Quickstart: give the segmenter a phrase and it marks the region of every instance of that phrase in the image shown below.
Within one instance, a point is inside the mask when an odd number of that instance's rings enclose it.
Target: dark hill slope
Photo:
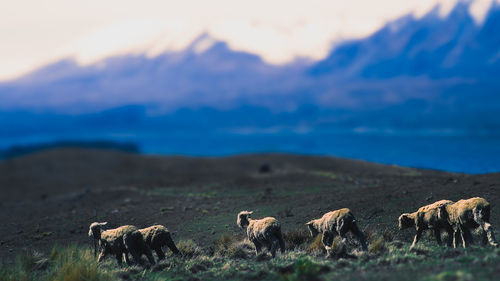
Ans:
[[[235,214],[242,209],[255,210],[255,217],[272,215],[281,219],[285,231],[304,227],[304,222],[332,209],[347,207],[353,209],[362,228],[380,231],[397,228],[396,220],[400,213],[414,210],[419,206],[445,198],[453,200],[481,195],[492,203],[492,223],[499,228],[500,173],[475,176],[389,166],[337,158],[293,155],[246,155],[221,158],[155,157],[112,151],[82,149],[54,149],[0,162],[0,220],[2,224],[0,231],[0,258],[7,259],[15,252],[30,248],[41,249],[50,248],[55,244],[88,243],[87,230],[89,223],[96,220],[109,221],[111,225],[134,224],[140,227],[156,223],[166,224],[174,233],[174,239],[195,239],[205,248],[212,240],[224,233],[240,234],[235,225]],[[270,172],[260,173],[259,169],[264,163],[270,166]],[[409,231],[400,238],[410,241]]]

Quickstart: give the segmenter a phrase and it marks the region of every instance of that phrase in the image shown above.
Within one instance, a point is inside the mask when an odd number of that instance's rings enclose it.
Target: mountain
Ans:
[[[439,17],[438,7],[419,19],[409,15],[390,23],[367,38],[345,42],[335,47],[327,57],[320,61],[314,62],[300,60],[281,66],[267,64],[255,55],[230,49],[227,44],[202,33],[185,51],[167,52],[155,57],[143,55],[125,55],[112,57],[88,66],[81,66],[70,59],[61,60],[18,79],[0,84],[0,127],[6,132],[28,133],[33,130],[72,131],[78,123],[78,129],[96,130],[116,127],[148,129],[160,128],[191,129],[248,126],[339,126],[463,128],[500,129],[500,117],[497,113],[500,109],[500,82],[497,78],[500,73],[500,4],[492,4],[483,24],[477,25],[469,13],[469,4],[460,1],[446,18]]]
[[[235,100],[244,99],[246,95],[262,95],[262,89],[272,90],[275,82],[285,76],[293,75],[294,67],[282,68],[266,64],[257,56],[243,52],[231,51],[225,42],[215,42],[207,49],[202,52],[197,51],[197,45],[203,40],[213,40],[206,34],[201,36],[182,52],[166,53],[150,59],[144,55],[129,55],[110,58],[90,66],[82,67],[69,60],[57,62],[19,79],[0,86],[0,94],[3,108],[19,107],[24,108],[46,108],[59,112],[66,110],[81,113],[131,104],[156,105],[170,109],[185,106],[232,104]]]
[[[494,4],[487,15],[484,23],[479,27],[468,12],[469,5],[460,1],[444,20],[439,17],[437,7],[422,18],[417,20],[409,15],[389,24],[371,36],[365,39],[347,43],[334,50],[328,57],[310,69],[311,75],[327,75],[343,73],[352,76],[367,78],[383,79],[405,75],[412,76],[424,75],[434,78],[493,78],[500,68],[500,35],[498,28],[500,20],[499,4]]]

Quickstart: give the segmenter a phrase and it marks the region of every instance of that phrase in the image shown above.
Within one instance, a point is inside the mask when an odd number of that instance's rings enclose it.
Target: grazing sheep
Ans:
[[[330,255],[331,246],[333,242],[334,237],[338,235],[341,237],[343,243],[346,244],[346,233],[350,231],[359,239],[363,250],[367,250],[365,236],[361,230],[358,227],[354,216],[350,209],[346,208],[343,208],[338,210],[332,211],[325,214],[319,219],[312,220],[306,223],[308,227],[312,237],[314,237],[321,233],[323,233],[322,242],[328,254],[326,255]]]
[[[93,239],[94,253],[94,258],[97,254],[97,244],[101,237],[101,233],[103,228],[107,225],[107,222],[100,223],[96,222],[95,222],[90,225],[89,230],[88,236]]]
[[[493,229],[490,223],[490,205],[484,198],[478,197],[468,199],[460,200],[453,204],[446,206],[446,213],[449,222],[453,227],[455,231],[454,240],[454,247],[458,247],[458,241],[461,240],[464,248],[473,243],[473,239],[469,228],[475,229],[480,226],[483,246],[489,242],[489,244],[495,247],[498,245],[495,239]]]
[[[159,260],[165,259],[165,255],[161,248],[166,245],[173,253],[179,255],[180,253],[172,239],[170,233],[167,228],[161,225],[156,225],[141,229],[139,231],[142,235],[148,247],[153,250],[157,253]]]
[[[94,238],[94,254],[96,251],[96,241],[98,241],[101,249],[97,262],[101,262],[108,254],[114,254],[120,267],[122,266],[122,257],[124,257],[128,265],[132,265],[128,257],[128,253],[130,253],[136,263],[141,263],[141,255],[144,254],[146,255],[151,264],[155,264],[151,251],[144,241],[142,235],[135,226],[127,225],[108,230],[101,229],[108,223],[101,223],[93,222],[89,228],[89,237]]]
[[[405,213],[400,216],[398,220],[399,222],[399,229],[402,230],[411,227],[416,227],[416,234],[411,247],[412,249],[417,243],[425,230],[430,229],[434,231],[434,234],[438,244],[441,245],[441,230],[445,230],[449,233],[448,240],[448,246],[451,246],[453,237],[453,229],[444,215],[446,211],[445,208],[454,202],[448,200],[441,200],[432,204],[421,207],[416,212],[410,213]]]
[[[262,246],[266,246],[271,253],[274,259],[278,244],[283,254],[285,250],[285,243],[282,236],[281,230],[281,226],[278,220],[272,217],[268,217],[261,219],[251,219],[250,216],[253,212],[245,211],[241,211],[237,217],[237,225],[244,230],[245,230],[248,238],[255,246],[256,256],[260,253]]]

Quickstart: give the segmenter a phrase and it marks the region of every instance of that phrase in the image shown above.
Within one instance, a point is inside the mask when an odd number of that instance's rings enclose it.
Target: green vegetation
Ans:
[[[41,281],[45,280],[49,281],[81,281],[79,280],[94,281],[113,280],[114,274],[108,270],[98,265],[96,260],[91,250],[85,250],[75,246],[64,248],[54,247],[51,252],[46,256],[36,252],[19,256],[13,266],[2,265],[0,269],[0,281]]]
[[[166,280],[281,280],[285,281],[318,280],[421,280],[437,281],[458,280],[491,280],[500,272],[500,249],[488,247],[473,247],[466,249],[453,249],[424,242],[413,250],[409,250],[409,243],[395,240],[387,233],[368,233],[369,252],[360,252],[354,240],[350,240],[347,246],[336,240],[332,246],[333,253],[327,258],[321,243],[321,235],[312,240],[305,231],[295,231],[284,234],[288,244],[286,254],[278,254],[276,259],[272,259],[267,252],[256,257],[251,243],[240,237],[225,235],[218,237],[208,248],[202,248],[192,240],[179,241],[178,247],[184,257],[168,255],[167,259],[150,268],[143,268],[136,266],[119,268],[112,257],[98,265],[90,249],[85,249],[75,246],[64,248],[56,247],[48,254],[32,253],[19,256],[14,264],[0,266],[0,281],[16,281],[47,280],[64,281],[141,280],[155,281]]]

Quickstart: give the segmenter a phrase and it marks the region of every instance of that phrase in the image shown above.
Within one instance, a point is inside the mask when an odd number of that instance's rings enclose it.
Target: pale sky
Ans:
[[[232,49],[250,52],[260,55],[265,61],[275,64],[287,63],[298,57],[321,59],[327,54],[335,42],[369,35],[389,21],[411,12],[418,18],[440,3],[440,14],[445,17],[458,0],[310,0],[306,1],[284,0],[254,0],[250,1],[232,0],[141,0],[137,1],[125,0],[0,0],[0,81],[14,78],[45,64],[64,58],[74,58],[79,64],[87,65],[113,55],[132,53],[145,53],[151,57],[166,51],[181,50],[201,34],[206,32],[216,39],[226,41]],[[485,14],[492,2],[500,0],[475,0],[470,9],[477,23],[481,24]],[[211,41],[207,40],[196,46],[200,52],[210,46]]]

